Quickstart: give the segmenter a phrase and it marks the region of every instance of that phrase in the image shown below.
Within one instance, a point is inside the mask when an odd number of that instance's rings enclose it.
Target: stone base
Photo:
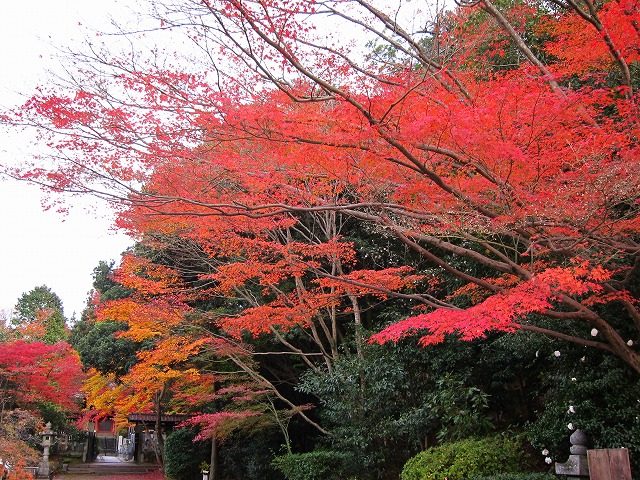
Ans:
[[[41,462],[38,467],[36,478],[50,478],[50,473],[51,475],[50,469],[49,462],[43,463],[45,462]]]
[[[587,456],[585,455],[575,455],[571,454],[566,463],[555,463],[555,474],[565,476],[569,479],[589,478],[589,470]]]

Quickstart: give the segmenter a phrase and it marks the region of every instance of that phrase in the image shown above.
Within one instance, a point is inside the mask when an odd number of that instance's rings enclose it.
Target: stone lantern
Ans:
[[[43,454],[43,458],[39,465],[38,472],[38,478],[50,478],[50,473],[49,456],[50,448],[55,442],[55,432],[52,431],[50,422],[48,422],[45,427],[44,431],[40,433],[42,438]]]

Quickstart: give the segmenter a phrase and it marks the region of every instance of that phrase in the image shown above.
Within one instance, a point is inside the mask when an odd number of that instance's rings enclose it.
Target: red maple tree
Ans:
[[[295,228],[299,214],[338,214],[387,233],[448,275],[458,278],[478,304],[462,310],[454,297],[440,298],[426,291],[412,297],[426,310],[374,336],[375,341],[393,340],[416,331],[424,332],[423,343],[437,341],[450,332],[472,339],[490,330],[524,328],[610,351],[640,372],[640,357],[634,347],[640,327],[637,284],[640,177],[637,94],[630,64],[638,61],[640,10],[635,0],[611,1],[600,7],[589,1],[554,1],[555,10],[545,11],[532,2],[500,7],[487,0],[460,7],[451,15],[439,15],[416,33],[403,25],[404,9],[379,9],[366,1],[211,1],[166,6],[161,25],[185,31],[204,53],[199,73],[186,66],[178,70],[96,50],[70,58],[83,81],[65,90],[41,91],[18,111],[5,117],[9,123],[37,126],[56,153],[54,168],[34,163],[10,174],[61,191],[93,194],[115,202],[121,209],[119,225],[139,234],[149,233],[198,238],[211,253],[240,247],[253,255],[278,255],[282,262],[252,263],[250,258],[214,271],[209,279],[231,289],[258,269],[267,287],[286,277],[297,278],[315,268],[312,248],[334,249],[338,235],[314,242],[279,242],[287,255],[259,235]],[[342,281],[343,288],[397,295],[383,280],[388,274],[336,272],[324,277]],[[311,302],[292,310],[292,298],[278,297],[289,312],[277,311],[278,304],[254,307],[256,316],[303,324],[316,314]],[[325,18],[339,19],[341,32],[363,32],[347,46],[321,27]],[[558,321],[556,328],[543,327],[532,313]],[[306,248],[304,269],[290,260]],[[268,328],[247,316],[243,328]],[[498,68],[497,58],[512,59]]]
[[[52,345],[48,345],[42,342],[26,342],[21,340],[4,343],[0,343],[0,401],[2,409],[15,407],[33,409],[39,404],[50,403],[57,405],[70,412],[78,412],[82,400],[78,396],[81,384],[84,377],[78,355],[64,342]]]

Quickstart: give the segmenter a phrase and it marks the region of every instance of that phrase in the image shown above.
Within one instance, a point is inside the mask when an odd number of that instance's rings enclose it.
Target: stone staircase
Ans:
[[[138,464],[131,462],[103,462],[99,461],[92,463],[70,464],[67,468],[66,473],[72,474],[95,475],[101,475],[138,474],[156,471],[159,470],[159,466],[154,464]]]

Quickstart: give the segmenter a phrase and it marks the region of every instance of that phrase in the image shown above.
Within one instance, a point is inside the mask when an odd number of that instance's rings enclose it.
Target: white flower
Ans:
[[[571,430],[575,430],[575,427],[573,423],[569,423],[567,426],[568,429]]]
[[[548,457],[548,455],[545,459],[545,463],[550,464],[552,463],[552,461],[551,457]]]
[[[542,450],[541,454],[544,456],[548,456],[549,454],[548,448],[547,450],[546,448]]]
[[[538,358],[539,356],[539,351],[538,349],[535,353],[535,357]]]
[[[570,405],[568,409],[567,413],[571,413],[571,414],[575,413],[575,407],[572,405]]]
[[[554,356],[556,357],[560,357],[561,353],[561,352],[556,350],[555,352],[554,350]]]
[[[577,378],[576,377],[572,377],[571,380],[572,382],[576,382],[577,380]]]
[[[627,341],[627,345],[631,347],[631,345],[632,347],[634,343],[633,340],[631,340],[631,339]]]
[[[586,361],[586,356],[582,356],[584,357],[581,357],[581,361],[584,362]]]
[[[594,337],[598,335],[598,330],[595,328],[594,327],[591,331],[591,335],[594,336]]]

